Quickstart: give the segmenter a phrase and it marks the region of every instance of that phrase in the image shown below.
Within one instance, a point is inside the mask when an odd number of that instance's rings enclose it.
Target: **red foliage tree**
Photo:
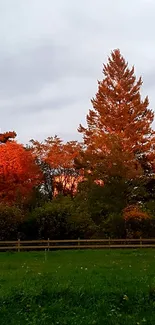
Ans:
[[[143,100],[141,99],[140,88],[142,84],[141,77],[137,82],[134,73],[134,66],[130,70],[119,50],[114,50],[108,60],[108,64],[103,67],[104,80],[98,82],[98,91],[95,98],[91,100],[94,109],[90,109],[87,118],[87,128],[80,125],[78,131],[83,133],[83,137],[86,148],[83,160],[85,167],[97,172],[99,176],[104,178],[110,175],[121,175],[127,177],[132,177],[142,172],[143,168],[142,162],[145,160],[145,167],[149,167],[153,166],[154,160],[154,142],[155,144],[154,132],[151,127],[154,116],[153,112],[148,108],[149,102],[147,97]]]
[[[9,141],[0,145],[0,202],[6,202],[12,204],[20,201],[21,202],[25,200],[30,196],[33,189],[36,186],[41,183],[41,174],[38,167],[35,163],[34,159],[30,150],[26,150],[21,144],[18,144],[14,141]]]
[[[138,205],[129,205],[131,206],[127,206],[123,211],[123,217],[125,221],[129,221],[137,219],[137,220],[141,221],[146,219],[150,219],[150,217],[148,213],[143,211]]]
[[[73,194],[77,186],[77,182],[79,178],[81,172],[76,170],[75,165],[75,159],[78,157],[81,146],[79,142],[73,141],[69,141],[71,142],[64,143],[59,137],[55,136],[56,137],[48,137],[42,144],[38,141],[31,140],[32,145],[32,149],[37,159],[38,163],[41,167],[45,176],[46,176],[45,182],[51,183],[53,194],[63,193],[64,194],[69,194],[67,193]],[[48,181],[47,178],[47,171],[48,173]]]

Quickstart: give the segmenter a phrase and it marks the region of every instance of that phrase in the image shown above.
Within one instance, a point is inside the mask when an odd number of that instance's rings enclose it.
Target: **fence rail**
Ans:
[[[19,239],[15,241],[0,241],[0,251],[2,251],[15,250],[19,252],[25,250],[46,250],[71,249],[98,249],[107,248],[111,249],[122,248],[155,248],[155,238],[151,239],[142,238],[136,239],[113,239],[109,238],[107,239],[91,239],[59,240],[27,240],[29,241]]]

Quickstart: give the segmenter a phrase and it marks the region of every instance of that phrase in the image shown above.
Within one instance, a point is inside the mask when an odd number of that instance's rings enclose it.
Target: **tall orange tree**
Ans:
[[[85,146],[85,151],[81,160],[86,170],[91,170],[101,178],[105,178],[110,176],[117,175],[127,178],[133,177],[146,171],[150,171],[154,165],[154,142],[155,144],[154,132],[151,126],[154,118],[153,112],[149,107],[148,96],[143,100],[141,97],[140,89],[142,85],[142,80],[140,77],[137,81],[134,72],[134,67],[130,68],[118,49],[112,52],[107,64],[103,66],[104,79],[98,82],[98,90],[96,96],[91,100],[93,109],[90,109],[86,119],[87,121],[87,128],[80,125],[78,131],[83,134],[83,138]]]

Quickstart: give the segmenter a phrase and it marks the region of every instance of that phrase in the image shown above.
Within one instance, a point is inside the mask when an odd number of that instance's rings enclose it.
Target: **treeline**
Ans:
[[[119,50],[114,50],[108,59],[108,63],[103,66],[103,80],[98,82],[98,90],[96,96],[91,100],[92,106],[86,118],[87,127],[80,125],[78,129],[83,135],[83,142],[72,141],[65,143],[57,136],[49,137],[43,142],[31,140],[27,147],[15,141],[16,132],[7,132],[0,135],[0,240],[27,239],[38,239],[93,238],[116,237],[120,238],[131,237],[155,237],[155,133],[151,126],[154,119],[154,113],[149,107],[148,97],[142,100],[140,91],[142,79],[135,80],[134,67],[130,69]]]

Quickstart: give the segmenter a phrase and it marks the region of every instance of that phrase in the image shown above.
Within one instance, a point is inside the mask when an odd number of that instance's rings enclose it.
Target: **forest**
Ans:
[[[58,135],[50,135],[42,143],[32,138],[26,146],[16,141],[16,131],[10,131],[0,134],[0,240],[33,239],[48,239],[105,238],[109,237],[114,238],[151,238],[155,237],[155,132],[152,125],[154,121],[154,112],[149,107],[149,100],[147,96],[143,99],[141,95],[142,78],[136,79],[134,65],[131,69],[119,49],[112,51],[107,61],[103,66],[103,80],[98,81],[98,89],[96,95],[91,101],[91,106],[86,117],[86,126],[79,125],[78,131],[82,136],[82,141],[70,141],[65,143]]]

